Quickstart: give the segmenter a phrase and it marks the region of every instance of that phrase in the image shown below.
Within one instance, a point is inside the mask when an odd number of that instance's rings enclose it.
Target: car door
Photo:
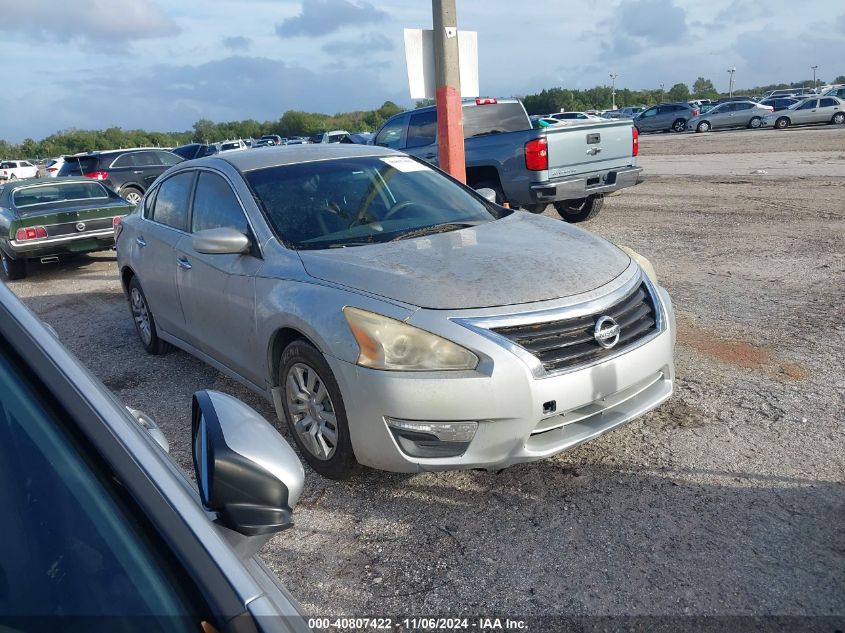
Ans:
[[[793,124],[800,123],[809,123],[816,122],[818,107],[818,99],[808,99],[799,105],[792,113],[791,119]]]
[[[416,113],[410,113],[405,142],[405,151],[435,165],[439,165],[439,160],[437,140],[437,113],[434,109]]]
[[[734,105],[735,109],[733,118],[730,124],[735,127],[743,126],[747,126],[753,116],[757,115],[753,103],[747,102],[738,102]]]
[[[224,227],[232,228],[248,236],[251,242],[251,251],[241,254],[216,254],[198,253],[193,249],[191,235],[184,235],[175,248],[177,266],[176,282],[186,326],[185,341],[255,384],[263,384],[263,376],[256,375],[256,368],[263,366],[256,362],[256,355],[262,354],[258,348],[255,327],[255,276],[263,264],[261,254],[241,201],[226,178],[218,172],[199,169],[193,200],[189,231],[192,235],[203,230]]]
[[[676,111],[674,106],[670,105],[662,105],[664,106],[659,106],[657,116],[653,119],[654,129],[660,131],[669,130],[676,117]]]
[[[819,118],[818,122],[829,122],[835,114],[840,111],[840,106],[838,100],[831,98],[821,98],[819,105]]]
[[[177,280],[178,266],[175,245],[188,234],[189,205],[194,185],[195,171],[182,171],[166,179],[152,192],[145,199],[142,217],[134,244],[129,247],[133,249],[132,263],[159,329],[181,339],[185,339],[185,321],[178,295]]]
[[[652,131],[656,130],[655,120],[658,118],[658,107],[655,106],[644,111],[636,120],[636,125],[639,130],[644,131]]]

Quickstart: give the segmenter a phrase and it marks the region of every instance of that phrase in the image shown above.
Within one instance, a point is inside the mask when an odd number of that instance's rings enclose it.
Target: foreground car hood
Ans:
[[[610,243],[590,233],[563,222],[518,211],[503,219],[475,227],[413,239],[350,248],[299,252],[306,271],[313,277],[421,307],[436,309],[460,309],[500,306],[560,298],[589,291],[607,283],[622,273],[630,263],[629,257]]]

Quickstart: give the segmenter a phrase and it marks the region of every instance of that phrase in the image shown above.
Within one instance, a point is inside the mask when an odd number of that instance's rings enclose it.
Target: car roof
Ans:
[[[2,185],[3,188],[14,189],[18,189],[27,186],[40,185],[49,186],[59,184],[78,182],[97,182],[89,178],[75,176],[73,177],[37,178],[30,178],[18,179],[12,182],[7,182]]]
[[[257,151],[235,152],[228,154],[216,155],[183,163],[179,165],[212,165],[219,161],[227,162],[240,171],[245,172],[263,168],[324,160],[370,156],[404,155],[400,152],[386,148],[376,146],[349,144],[314,144],[310,145],[278,146],[270,146]]]

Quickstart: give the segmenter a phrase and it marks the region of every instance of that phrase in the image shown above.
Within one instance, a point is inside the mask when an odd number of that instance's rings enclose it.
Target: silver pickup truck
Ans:
[[[483,98],[463,101],[467,183],[474,188],[490,188],[496,192],[497,202],[518,206],[535,213],[541,213],[552,203],[562,218],[570,222],[580,222],[594,217],[602,207],[604,195],[640,183],[642,168],[635,166],[638,149],[638,132],[630,120],[617,120],[577,122],[541,129],[534,129],[520,100]],[[404,151],[437,165],[438,159],[436,107],[431,106],[401,113],[388,120],[374,136],[374,144]]]

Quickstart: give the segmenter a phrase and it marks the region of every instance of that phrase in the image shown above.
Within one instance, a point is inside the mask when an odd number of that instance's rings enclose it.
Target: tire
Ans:
[[[137,277],[133,276],[128,286],[128,296],[130,312],[132,315],[135,327],[145,351],[152,355],[162,355],[171,350],[172,346],[159,338],[155,321]]]
[[[14,173],[10,175],[9,180],[12,181],[17,180],[17,176]]]
[[[762,118],[757,116],[754,116],[749,122],[748,127],[752,129],[759,129],[761,126],[762,122]]]
[[[711,130],[711,126],[709,122],[707,121],[703,121],[698,124],[696,128],[696,132],[701,133],[709,132]]]
[[[24,278],[27,274],[26,263],[26,259],[12,259],[4,253],[0,252],[0,257],[2,260],[2,266],[3,272],[7,280],[16,280]]]
[[[603,207],[604,199],[603,195],[600,194],[581,199],[558,202],[554,204],[555,208],[563,220],[570,223],[576,223],[586,221],[595,218]]]
[[[845,124],[845,112],[839,112],[834,114],[831,120],[832,124],[840,125]]]
[[[502,205],[506,200],[501,185],[498,181],[486,180],[475,183],[472,187],[474,189],[489,188],[496,192],[496,204]]]
[[[790,123],[789,119],[785,117],[779,117],[775,122],[774,127],[778,129],[784,129],[789,127]]]
[[[687,122],[683,119],[679,119],[674,121],[671,127],[671,131],[678,133],[685,131],[687,127]]]
[[[349,478],[359,467],[352,448],[343,398],[332,371],[322,354],[307,341],[300,339],[293,342],[285,348],[280,361],[279,382],[282,392],[282,405],[289,430],[303,458],[319,474],[330,479],[340,480]],[[292,406],[299,406],[300,410],[291,411]]]
[[[143,192],[138,189],[134,187],[127,187],[122,190],[120,194],[122,198],[134,205],[138,204],[143,196]]]

